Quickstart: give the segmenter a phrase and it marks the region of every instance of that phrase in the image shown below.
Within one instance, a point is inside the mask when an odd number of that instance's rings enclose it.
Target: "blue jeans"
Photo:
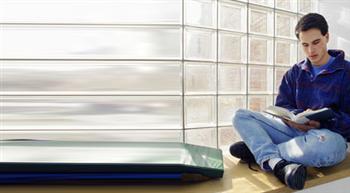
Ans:
[[[285,160],[302,164],[306,166],[319,167],[332,166],[344,160],[346,156],[347,142],[341,135],[326,129],[312,129],[306,132],[300,131],[285,124],[281,119],[260,113],[242,109],[239,109],[236,113],[233,119],[233,125],[253,154],[257,162],[263,170],[270,170],[270,168],[264,168],[264,162],[273,158],[281,158]]]

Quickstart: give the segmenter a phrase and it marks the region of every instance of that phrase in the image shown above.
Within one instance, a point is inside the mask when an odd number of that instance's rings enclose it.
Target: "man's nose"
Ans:
[[[308,51],[310,54],[314,53],[315,49],[316,48],[312,45],[310,45],[308,49]]]

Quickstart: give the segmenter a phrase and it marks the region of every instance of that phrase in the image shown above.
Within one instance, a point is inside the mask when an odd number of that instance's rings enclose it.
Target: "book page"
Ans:
[[[321,108],[323,109],[314,110],[308,109],[296,115],[296,119],[297,118],[310,115],[314,114],[327,110],[327,108]]]
[[[289,120],[294,121],[295,117],[295,115],[288,110],[284,108],[276,106],[270,106],[265,110],[263,111],[265,112],[272,115],[280,118]]]

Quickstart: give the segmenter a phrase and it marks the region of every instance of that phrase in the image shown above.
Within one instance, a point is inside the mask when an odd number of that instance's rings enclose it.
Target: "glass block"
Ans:
[[[273,49],[273,42],[271,38],[267,38],[254,36],[250,36],[249,39],[249,63],[259,64],[263,64],[272,65]]]
[[[288,14],[280,12],[276,12],[276,36],[280,37],[284,37],[289,38],[296,39],[295,34],[294,36],[294,31],[297,21],[297,16],[293,14]]]
[[[216,148],[217,146],[217,137],[216,128],[202,128],[200,129],[189,129],[185,130],[185,143],[203,146]]]
[[[304,16],[302,14],[298,13],[297,15],[297,19],[298,21]]]
[[[276,104],[276,100],[277,96],[275,93],[273,96],[273,104],[275,105]]]
[[[1,12],[0,23],[73,23],[88,24],[92,23],[129,24],[182,24],[182,1],[166,0],[112,0],[101,1],[99,0],[76,0],[72,1],[52,0],[1,0],[0,2]]]
[[[217,10],[216,5],[217,7],[216,1],[212,0],[186,0],[184,5],[185,9],[185,24],[187,25],[196,26],[200,26],[212,28],[216,28],[216,14]]]
[[[185,63],[185,94],[215,94],[216,92],[216,64],[214,63],[200,63],[189,62]]]
[[[216,34],[215,30],[196,29],[192,28],[185,28],[185,59],[194,60],[216,61]]]
[[[219,139],[219,148],[222,149],[224,155],[225,154],[229,154],[229,148],[232,144],[236,142],[241,141],[241,138],[237,132],[233,127],[219,127],[219,131],[218,135]]]
[[[251,6],[251,8],[249,8],[249,32],[252,33],[267,35],[272,36],[273,34],[273,13],[272,9],[270,10],[271,9],[258,8],[254,6]]]
[[[273,96],[271,95],[261,95],[253,96],[255,95],[252,95],[248,96],[248,108],[251,110],[255,111],[260,112],[267,108],[268,106],[273,105]]]
[[[289,68],[277,67],[275,69],[275,88],[274,93],[276,93],[277,94],[279,90],[279,87],[283,78],[284,74],[289,70]]]
[[[225,32],[219,32],[219,61],[222,62],[243,63],[247,62],[246,61],[247,39],[245,34],[240,34]]]
[[[2,25],[0,40],[1,46],[0,58],[17,59],[111,59],[181,59],[181,49],[182,31],[180,27],[164,27],[160,26],[154,27],[126,27],[104,26],[84,26],[72,25],[66,26],[44,25]]]
[[[112,129],[182,129],[182,96],[2,96],[0,105],[1,109],[1,125],[4,130],[77,130],[96,130],[101,129],[105,130]]]
[[[56,130],[52,131],[48,128],[47,130],[35,131],[1,131],[1,135],[2,139],[23,139],[46,140],[71,141],[101,141],[124,142],[183,142],[183,129],[175,130],[81,130],[77,131],[71,130],[58,131]]]
[[[215,106],[216,102],[215,96],[185,96],[185,127],[187,128],[206,127],[215,126],[216,124],[216,110]]]
[[[258,66],[249,66],[248,74],[249,80],[248,87],[248,91],[249,93],[260,94],[272,94],[273,88],[273,69],[272,67]]]
[[[297,61],[297,42],[295,41],[291,41],[275,39],[275,64],[278,65],[290,66],[294,65]]]
[[[238,109],[247,107],[246,106],[246,96],[231,95],[227,95],[223,96],[219,96],[218,100],[219,100],[218,106],[218,110],[219,114],[218,113],[219,124],[220,126],[231,125],[232,125],[232,119],[234,114]]]
[[[219,64],[218,81],[218,86],[219,86],[218,90],[220,94],[245,94],[246,92],[246,79],[247,81],[246,74],[247,69],[246,65],[223,64]]]
[[[316,12],[317,10],[318,4],[317,6],[317,1],[313,0],[298,0],[299,4],[299,10],[297,10],[301,13],[305,13]]]
[[[110,95],[120,95],[124,94],[141,95],[147,94],[164,95],[166,94],[181,95],[182,91],[181,68],[181,62],[146,62],[126,61],[122,62],[116,61],[3,61],[0,66],[1,74],[1,89],[0,94],[15,95],[97,95],[101,94]]]
[[[247,21],[246,23],[247,15],[247,8],[246,4],[239,3],[227,0],[223,0],[225,1],[219,1],[219,29],[230,30],[244,32],[248,31],[247,30]]]
[[[281,9],[287,10],[289,11],[296,12],[297,10],[297,5],[296,1],[298,0],[275,0],[276,6],[276,8]]]
[[[252,3],[266,6],[273,7],[274,7],[274,0],[249,0],[249,3]]]

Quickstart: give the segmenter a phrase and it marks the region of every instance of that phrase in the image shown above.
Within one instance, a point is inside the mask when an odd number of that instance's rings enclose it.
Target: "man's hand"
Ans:
[[[292,121],[286,120],[283,121],[290,126],[290,127],[295,128],[301,131],[306,132],[311,129],[315,129],[320,128],[320,123],[316,121],[311,120],[308,122],[304,124],[299,124]]]

